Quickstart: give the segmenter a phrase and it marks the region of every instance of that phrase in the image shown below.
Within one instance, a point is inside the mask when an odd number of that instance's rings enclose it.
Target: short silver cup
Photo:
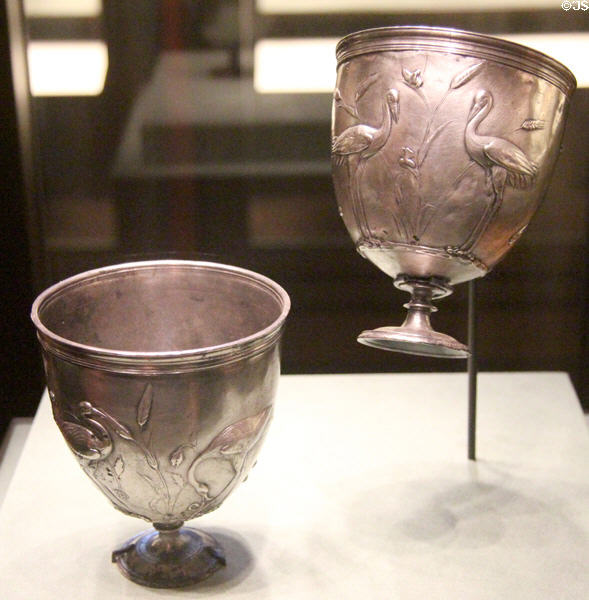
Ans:
[[[182,261],[153,261],[123,264],[82,273],[50,287],[35,300],[31,313],[42,347],[49,393],[56,423],[83,470],[119,511],[153,522],[154,528],[128,541],[111,556],[126,576],[138,583],[154,587],[188,586],[208,576],[226,563],[221,548],[211,536],[183,526],[183,522],[216,509],[248,473],[257,455],[272,417],[274,397],[279,377],[279,341],[290,304],[287,292],[268,278],[247,270],[214,263]]]
[[[450,294],[453,285],[485,275],[508,251],[524,231],[544,195],[559,151],[569,99],[577,83],[569,69],[540,52],[490,36],[449,29],[422,27],[390,27],[357,32],[342,39],[337,46],[338,71],[333,106],[332,137],[333,178],[341,216],[360,254],[393,278],[396,286],[411,293],[406,322],[400,327],[385,327],[363,332],[357,340],[371,346],[408,353],[449,357],[466,357],[468,349],[454,339],[431,328],[432,300]]]

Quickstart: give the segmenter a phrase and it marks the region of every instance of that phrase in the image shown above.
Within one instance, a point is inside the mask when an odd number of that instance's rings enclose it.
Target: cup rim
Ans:
[[[351,58],[367,53],[408,50],[436,50],[453,54],[466,55],[494,61],[529,72],[546,80],[556,86],[569,98],[577,86],[576,79],[571,70],[560,62],[544,53],[521,44],[490,35],[452,28],[424,26],[390,26],[362,30],[348,34],[339,41],[336,47],[336,55],[338,66]]]
[[[37,335],[42,346],[45,350],[73,363],[123,372],[131,372],[162,369],[167,372],[190,370],[199,366],[205,367],[216,364],[225,364],[262,351],[268,348],[279,338],[286,318],[290,310],[291,302],[288,294],[281,286],[266,276],[244,268],[215,262],[168,259],[120,263],[90,270],[74,275],[52,285],[39,294],[32,304],[31,318],[37,330]],[[267,326],[249,335],[217,345],[179,350],[155,351],[140,351],[120,350],[81,343],[61,336],[47,327],[41,319],[41,313],[45,304],[73,287],[128,271],[148,270],[165,266],[191,269],[210,270],[234,274],[254,282],[274,295],[281,307],[280,314]]]

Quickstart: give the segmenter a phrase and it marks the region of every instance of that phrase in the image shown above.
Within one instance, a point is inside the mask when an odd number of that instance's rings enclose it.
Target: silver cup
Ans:
[[[577,82],[567,68],[540,52],[489,36],[449,29],[422,27],[391,27],[362,31],[343,38],[337,46],[337,82],[334,94],[332,129],[332,170],[340,214],[360,254],[393,278],[395,286],[411,293],[406,322],[400,327],[384,327],[362,333],[357,340],[369,346],[413,354],[460,358],[468,355],[468,348],[449,336],[431,329],[432,300],[451,294],[453,285],[485,275],[508,251],[524,231],[544,196],[559,151],[568,104]]]
[[[274,396],[279,376],[279,340],[290,305],[287,293],[273,281],[251,271],[214,263],[182,261],[151,261],[124,264],[86,272],[52,286],[36,299],[31,312],[42,348],[48,387],[55,421],[83,470],[118,510],[154,523],[154,528],[131,539],[113,553],[112,559],[132,581],[154,587],[186,586],[206,578],[226,563],[221,547],[210,535],[183,526],[183,522],[216,509],[248,473],[257,455],[272,417]]]

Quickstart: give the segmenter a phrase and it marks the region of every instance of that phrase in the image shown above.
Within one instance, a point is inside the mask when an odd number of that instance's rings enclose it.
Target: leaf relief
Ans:
[[[130,499],[129,498],[128,494],[121,489],[117,488],[112,490],[113,494],[118,498],[123,501],[127,501]]]
[[[169,461],[171,465],[175,468],[179,467],[183,462],[185,457],[183,450],[184,446],[182,445],[172,452],[169,457]]]
[[[177,487],[182,488],[186,485],[186,481],[185,480],[182,476],[177,473],[172,472],[168,470],[167,474],[171,479],[172,481]]]
[[[153,389],[151,384],[147,384],[137,407],[137,422],[141,429],[143,429],[149,420],[152,406],[153,398]]]
[[[157,462],[157,460],[151,452],[145,448],[142,448],[144,453],[147,464],[153,469],[157,471],[159,471],[159,466]]]
[[[334,92],[334,99],[335,105],[341,108],[347,112],[352,117],[357,120],[359,117],[356,109],[347,104],[343,99],[339,90],[336,88]]]
[[[124,461],[122,457],[122,456],[119,455],[116,460],[114,464],[114,472],[116,473],[117,477],[120,477],[124,471],[125,467]]]
[[[544,121],[540,119],[525,119],[520,127],[520,129],[528,131],[540,130],[544,129],[545,125]]]
[[[417,159],[417,165],[421,166],[425,159],[432,143],[438,136],[452,121],[452,120],[443,123],[434,130],[425,140],[421,146],[418,152]]]
[[[378,73],[374,73],[370,75],[360,83],[356,91],[355,99],[356,104],[368,90],[375,82],[378,78]]]
[[[229,454],[243,451],[243,446],[251,446],[256,442],[259,435],[269,419],[272,407],[268,406],[259,413],[255,415],[241,420],[228,426],[219,433],[210,443],[203,454],[216,450],[223,454]]]
[[[484,66],[485,62],[479,62],[471,66],[454,76],[450,84],[449,89],[456,89],[464,85],[470,81],[481,71]]]

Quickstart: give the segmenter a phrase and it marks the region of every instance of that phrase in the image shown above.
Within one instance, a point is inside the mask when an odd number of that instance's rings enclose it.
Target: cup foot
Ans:
[[[362,332],[357,339],[362,344],[381,349],[409,354],[441,358],[468,358],[470,353],[467,347],[450,336],[439,332],[432,328],[429,315],[437,310],[433,304],[433,300],[445,297],[452,292],[452,287],[444,280],[435,277],[425,278],[411,277],[407,275],[400,275],[395,280],[395,287],[411,293],[411,300],[403,306],[408,310],[406,318],[402,326],[398,327],[384,327]]]
[[[170,531],[151,529],[129,540],[112,554],[112,562],[116,562],[123,575],[138,584],[158,588],[171,588],[188,586],[202,581],[227,564],[221,547],[213,537],[201,531],[186,527],[182,527]]]
[[[402,327],[384,327],[362,332],[357,339],[362,344],[380,349],[409,354],[442,358],[467,358],[469,354],[468,348],[450,336],[430,329],[416,330],[401,326]]]

